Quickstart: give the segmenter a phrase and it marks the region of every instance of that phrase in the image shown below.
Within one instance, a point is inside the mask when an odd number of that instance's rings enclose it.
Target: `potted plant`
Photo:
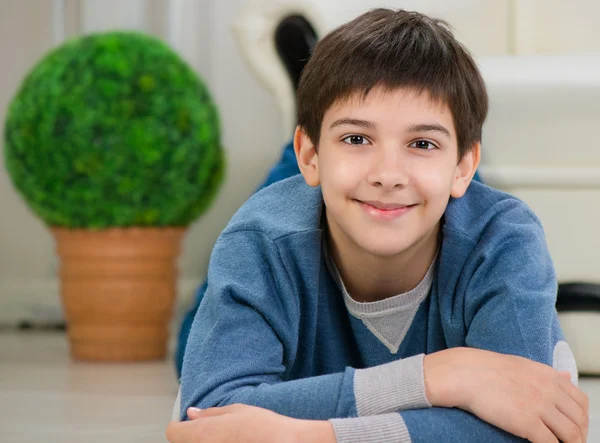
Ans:
[[[221,145],[218,113],[207,88],[189,66],[160,40],[135,32],[114,31],[88,35],[68,41],[44,56],[24,79],[10,104],[5,124],[5,162],[13,183],[32,211],[48,225],[56,240],[61,264],[60,272],[61,294],[72,356],[77,359],[122,361],[164,359],[176,291],[176,261],[186,227],[203,213],[213,200],[224,177],[224,155]]]

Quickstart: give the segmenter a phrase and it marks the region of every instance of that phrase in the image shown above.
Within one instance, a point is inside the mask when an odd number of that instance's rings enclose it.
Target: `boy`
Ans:
[[[535,442],[586,440],[588,398],[558,371],[567,370],[574,382],[577,375],[573,356],[563,338],[555,310],[556,278],[539,221],[521,201],[471,180],[479,163],[481,132],[488,106],[485,85],[471,57],[441,22],[413,12],[378,9],[367,13],[333,31],[318,44],[303,73],[298,92],[298,126],[293,143],[301,175],[274,184],[255,195],[235,215],[215,245],[209,267],[207,292],[192,327],[182,372],[179,418],[191,421],[170,424],[166,434],[171,442],[277,442],[281,441],[350,442],[478,442],[513,441],[523,437]]]

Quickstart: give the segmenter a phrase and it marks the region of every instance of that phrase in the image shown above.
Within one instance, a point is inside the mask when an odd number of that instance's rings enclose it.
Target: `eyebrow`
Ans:
[[[445,135],[449,138],[452,138],[449,130],[443,126],[439,124],[416,124],[409,127],[408,132],[439,132]],[[348,125],[353,126],[357,126],[369,129],[374,129],[376,125],[370,121],[357,119],[347,118],[343,118],[335,121],[330,125],[330,130],[338,126]]]
[[[347,118],[343,118],[333,122],[330,126],[330,130],[338,126],[349,125],[353,126],[357,126],[366,128],[371,129],[375,128],[375,124],[372,122],[364,120]]]
[[[450,133],[448,129],[441,125],[437,124],[417,124],[411,126],[408,131],[411,132],[430,132],[434,131],[439,132],[445,134],[448,138],[452,138]]]

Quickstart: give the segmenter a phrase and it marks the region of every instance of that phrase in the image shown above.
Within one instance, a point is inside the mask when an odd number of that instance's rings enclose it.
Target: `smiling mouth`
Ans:
[[[409,212],[416,204],[407,205],[399,204],[384,204],[380,202],[376,202],[355,200],[368,215],[380,220],[389,220],[397,218]]]
[[[380,210],[384,211],[402,209],[415,205],[410,205],[395,203],[384,203],[376,201],[360,201],[359,199],[359,202],[366,204]]]

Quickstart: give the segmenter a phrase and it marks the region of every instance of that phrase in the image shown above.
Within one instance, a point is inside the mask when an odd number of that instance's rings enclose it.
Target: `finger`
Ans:
[[[558,439],[548,427],[540,420],[536,425],[532,427],[530,433],[526,438],[530,441],[534,443],[559,443]]]
[[[186,421],[182,422],[170,422],[167,428],[166,433],[166,437],[169,443],[185,443],[193,441],[194,437],[197,432],[198,431],[194,432],[196,427],[196,423],[191,421]]]
[[[570,381],[571,379],[571,375],[569,371],[559,371],[559,374],[564,377]]]
[[[197,418],[200,413],[202,410],[202,409],[194,407],[189,407],[186,412],[187,412],[187,414],[188,418],[193,419]]]
[[[587,412],[589,407],[589,399],[585,393],[584,393],[571,382],[561,378],[559,385],[563,391],[567,393],[571,398],[573,398],[582,409]]]
[[[559,399],[556,404],[556,409],[579,427],[583,442],[585,442],[587,438],[589,427],[589,419],[588,414],[573,398],[568,395],[564,395],[563,398]]]
[[[213,417],[224,415],[231,412],[227,407],[213,407],[215,408],[200,409],[188,408],[187,412],[189,419],[195,419]]]
[[[583,441],[581,430],[575,423],[557,409],[556,408],[552,408],[541,417],[543,422],[552,432],[558,439],[566,443],[582,443]]]

